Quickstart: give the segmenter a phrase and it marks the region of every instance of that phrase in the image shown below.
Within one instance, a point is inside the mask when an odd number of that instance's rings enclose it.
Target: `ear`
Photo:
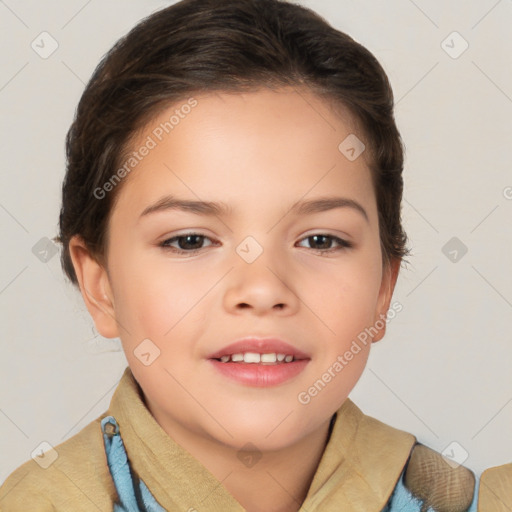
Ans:
[[[384,337],[386,330],[386,319],[389,308],[398,276],[401,262],[401,259],[394,259],[384,266],[382,280],[378,298],[377,306],[373,326],[378,331],[372,338],[372,342],[380,341]]]
[[[94,322],[97,331],[105,338],[115,338],[119,336],[119,333],[115,315],[113,295],[107,271],[90,252],[85,243],[80,237],[75,235],[71,239],[69,243],[69,251],[78,281],[81,293],[87,308]]]

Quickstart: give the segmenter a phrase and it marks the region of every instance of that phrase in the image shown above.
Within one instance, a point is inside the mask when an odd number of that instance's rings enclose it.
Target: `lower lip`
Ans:
[[[255,363],[223,363],[214,359],[209,359],[215,368],[224,375],[240,383],[255,387],[267,387],[276,386],[285,382],[295,377],[301,373],[309,362],[309,359],[298,360],[289,363],[271,364],[266,365]]]

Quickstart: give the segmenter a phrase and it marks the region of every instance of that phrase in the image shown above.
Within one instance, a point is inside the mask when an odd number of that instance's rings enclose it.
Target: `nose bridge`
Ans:
[[[226,292],[226,307],[230,309],[251,308],[261,313],[274,308],[290,310],[296,308],[297,299],[293,291],[293,285],[289,282],[291,277],[291,267],[286,260],[285,251],[278,248],[270,246],[271,237],[267,237],[262,244],[252,236],[247,236],[236,248],[235,268],[230,274],[229,286]]]

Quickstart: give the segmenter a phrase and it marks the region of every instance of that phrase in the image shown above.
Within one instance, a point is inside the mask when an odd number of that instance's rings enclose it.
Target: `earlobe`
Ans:
[[[372,342],[380,341],[384,337],[386,330],[386,321],[387,315],[400,269],[401,259],[393,259],[389,264],[384,267],[376,312],[374,322],[374,327],[378,332],[373,337]]]
[[[113,295],[107,271],[90,252],[82,239],[78,236],[73,236],[69,243],[69,248],[70,254],[83,298],[87,308],[94,322],[97,331],[105,338],[115,338],[119,336],[114,307]]]

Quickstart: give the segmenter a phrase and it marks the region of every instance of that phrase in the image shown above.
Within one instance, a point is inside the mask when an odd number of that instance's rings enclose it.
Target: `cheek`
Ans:
[[[327,409],[332,413],[340,407],[359,379],[366,365],[371,345],[371,338],[367,330],[373,323],[376,302],[380,285],[379,279],[380,273],[374,271],[366,265],[348,265],[341,272],[331,273],[330,279],[320,288],[317,284],[315,298],[316,314],[314,322],[318,325],[317,332],[324,333],[322,350],[318,352],[318,356],[311,377],[302,390],[302,395],[298,396],[299,402],[309,407],[313,417],[322,417]]]
[[[164,258],[138,258],[136,253],[116,265],[112,273],[112,281],[116,283],[115,292],[116,317],[129,333],[122,341],[128,346],[136,344],[146,338],[153,340],[159,347],[168,349],[170,339],[179,333],[201,314],[201,300],[208,288],[203,272],[182,272],[177,264],[172,267]]]
[[[305,284],[303,290],[310,290],[304,300],[316,305],[314,311],[330,330],[335,339],[347,341],[347,336],[356,335],[373,321],[379,293],[382,275],[378,260],[370,254],[369,257],[364,255],[359,258],[348,258],[346,263],[326,270],[323,274],[312,273]]]

